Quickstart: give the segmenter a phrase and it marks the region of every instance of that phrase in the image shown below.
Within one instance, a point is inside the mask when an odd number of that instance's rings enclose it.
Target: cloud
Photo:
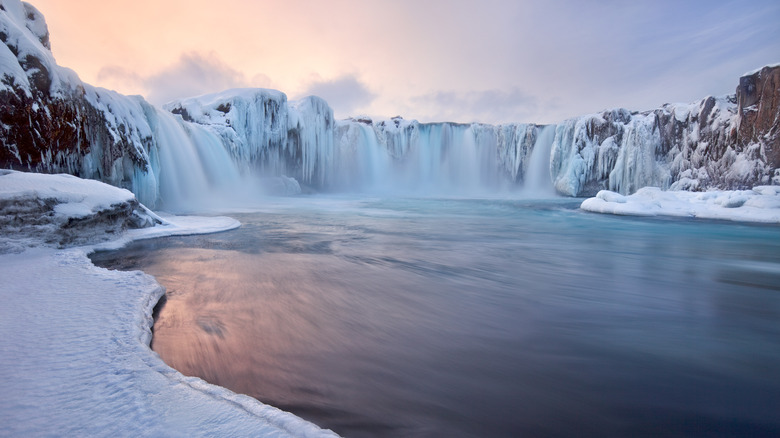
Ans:
[[[142,76],[134,72],[119,66],[113,65],[102,67],[98,73],[97,79],[103,87],[114,89],[138,89],[144,87],[144,81]]]
[[[142,76],[117,66],[107,66],[102,68],[97,76],[99,80],[107,84],[122,84],[124,89],[129,84],[142,89],[147,100],[154,104],[160,105],[175,99],[200,95],[232,88],[256,86],[269,86],[271,81],[267,76],[260,74],[253,76],[250,80],[242,73],[225,64],[214,52],[206,54],[195,52],[184,53],[174,64],[173,64],[156,73],[146,76]]]
[[[310,95],[314,95],[325,99],[334,110],[338,118],[354,115],[358,112],[363,111],[369,106],[376,96],[369,88],[354,75],[346,75],[330,80],[316,80],[310,83],[306,86],[302,96]]]
[[[516,88],[506,90],[494,89],[478,91],[440,91],[410,98],[412,106],[418,108],[433,121],[448,121],[498,123],[523,121],[536,112],[539,99]]]

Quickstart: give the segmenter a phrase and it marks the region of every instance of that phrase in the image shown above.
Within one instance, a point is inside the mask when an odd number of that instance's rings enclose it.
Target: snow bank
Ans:
[[[626,215],[653,216],[661,215],[666,216],[690,217],[751,222],[780,223],[780,186],[759,186],[752,190],[695,192],[677,191],[666,191],[653,187],[642,188],[632,195],[626,196],[611,191],[601,190],[595,197],[587,199],[581,204],[581,209],[593,212]]]
[[[0,170],[0,253],[21,251],[25,248],[43,245],[51,245],[61,247],[92,243],[113,239],[125,229],[150,227],[165,222],[139,203],[130,191],[92,180],[85,180],[66,174],[52,175]]]
[[[130,191],[95,181],[82,179],[66,174],[52,175],[33,173],[26,173],[0,169],[0,200],[35,197],[43,199],[55,199],[59,206],[57,215],[66,218],[82,217],[97,211],[108,208],[113,204],[133,201],[135,197]],[[66,208],[78,210],[74,212],[61,211]]]
[[[5,223],[0,240],[24,239],[27,243],[24,252],[0,254],[0,353],[0,387],[4,388],[0,402],[0,436],[232,436],[303,437],[336,436],[291,414],[195,378],[184,376],[167,366],[149,347],[152,310],[164,291],[154,278],[141,272],[111,271],[94,266],[86,255],[96,249],[118,248],[131,240],[177,234],[188,234],[221,231],[237,227],[240,223],[230,218],[160,217],[148,212],[159,225],[116,233],[112,239],[95,245],[57,249],[47,245],[46,239],[31,232],[20,237],[7,223],[13,215],[12,206],[37,201],[55,205],[43,221],[53,228],[62,226],[62,219],[77,219],[127,203],[137,202],[130,192],[100,183],[61,175],[20,174],[16,172],[4,172],[0,177],[0,202],[4,205]],[[83,228],[82,233],[96,233],[94,229]]]

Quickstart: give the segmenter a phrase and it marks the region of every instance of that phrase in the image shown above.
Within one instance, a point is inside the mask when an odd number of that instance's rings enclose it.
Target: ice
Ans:
[[[768,64],[764,66],[750,71],[743,74],[742,76],[748,76],[753,75],[760,72],[763,68],[767,67],[772,68],[780,67],[780,63],[775,63],[771,64]]]
[[[457,194],[491,193],[521,183],[528,168],[528,158],[536,140],[538,127],[534,125],[503,125],[436,123],[424,124],[399,117],[378,120],[362,117],[337,122],[333,120],[333,111],[323,99],[313,96],[289,103],[282,93],[269,90],[238,89],[168,103],[165,108],[181,117],[181,121],[195,124],[219,135],[239,168],[259,169],[261,177],[293,177],[302,185],[317,191],[371,191],[428,194]]]
[[[236,89],[178,100],[157,109],[139,96],[126,96],[82,83],[74,73],[57,65],[49,48],[47,23],[36,9],[16,0],[5,0],[0,15],[0,32],[7,36],[0,48],[0,67],[7,80],[0,89],[13,103],[12,125],[24,125],[31,138],[19,138],[17,126],[0,124],[0,134],[12,140],[5,143],[11,167],[49,173],[68,173],[130,189],[142,203],[152,208],[187,211],[230,198],[253,202],[265,193],[296,193],[296,184],[303,191],[337,191],[428,194],[454,196],[489,196],[520,192],[523,186],[537,184],[536,175],[546,176],[544,161],[548,161],[553,188],[566,196],[591,196],[604,188],[628,195],[645,186],[693,190],[738,189],[780,181],[779,171],[768,162],[770,139],[749,143],[734,140],[739,131],[740,116],[734,96],[710,97],[688,104],[672,104],[640,113],[618,108],[587,115],[546,127],[523,123],[499,125],[418,122],[397,117],[373,120],[366,116],[335,122],[331,107],[315,95],[291,103],[281,91],[262,89]],[[539,148],[550,146],[549,161]]]
[[[654,126],[654,116],[636,116],[626,125],[623,134],[623,138],[614,167],[609,174],[609,189],[622,193],[633,193],[642,187],[651,186],[660,186],[666,189],[671,181],[671,176],[664,166],[656,160],[656,154],[661,148],[660,132]],[[599,170],[600,173],[606,170]]]
[[[528,162],[528,169],[523,188],[524,192],[530,196],[545,197],[555,196],[555,191],[550,176],[550,153],[555,135],[555,126],[546,126],[540,130],[538,137],[535,143]]]
[[[702,190],[710,188],[731,189],[743,189],[753,185],[769,183],[773,170],[766,160],[766,143],[739,145],[732,140],[740,120],[734,96],[706,97],[692,104],[667,104],[656,110],[639,113],[618,109],[567,120],[558,125],[551,155],[551,167],[554,184],[559,193],[570,196],[591,196],[604,188],[628,195],[646,186],[666,188]]]
[[[595,197],[587,199],[580,205],[583,210],[599,213],[606,213],[622,215],[690,217],[748,222],[780,223],[780,186],[758,186],[752,190],[695,192],[679,191],[665,191],[655,187],[645,187],[628,196],[605,190],[599,192]]]
[[[315,96],[311,96],[290,104],[287,127],[288,135],[288,147],[295,155],[300,155],[301,178],[305,183],[317,185],[321,187],[327,186],[336,173],[335,162],[339,159],[334,148],[334,137],[333,130],[334,124],[333,111],[323,99]]]
[[[4,388],[0,401],[0,435],[15,436],[221,436],[314,437],[335,435],[293,415],[196,378],[186,377],[164,364],[149,347],[153,308],[164,291],[152,277],[140,272],[112,271],[95,267],[86,256],[96,249],[118,248],[132,240],[170,235],[216,232],[240,226],[234,219],[222,217],[215,218],[166,216],[157,220],[157,226],[117,233],[102,242],[86,246],[57,249],[48,246],[40,234],[17,236],[6,220],[1,220],[0,242],[20,238],[28,240],[20,252],[0,254],[0,302],[0,384]],[[54,198],[62,207],[56,214],[71,218],[92,211],[136,200],[129,191],[64,175],[45,175],[3,171],[0,175],[0,204],[4,213],[27,200],[43,202]],[[96,234],[97,229],[85,228],[81,233]]]
[[[88,212],[92,212],[107,208],[113,204],[127,202],[136,198],[130,191],[94,181],[84,180],[67,174],[51,175],[4,170],[0,172],[0,201],[7,201],[23,197],[32,197],[42,199],[54,199],[63,204],[79,205]],[[65,214],[63,219],[67,220],[75,215]]]
[[[287,114],[288,108],[286,95],[280,91],[263,89],[232,89],[218,93],[174,101],[165,105],[165,109],[181,116],[184,121],[207,127],[219,135],[233,157],[239,162],[248,163],[267,156],[272,151],[277,151],[285,148],[287,141]]]

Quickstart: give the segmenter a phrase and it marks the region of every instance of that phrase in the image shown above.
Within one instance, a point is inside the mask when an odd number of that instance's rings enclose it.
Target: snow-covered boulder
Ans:
[[[65,174],[52,175],[0,170],[0,249],[0,253],[17,251],[29,246],[46,245],[61,247],[86,244],[116,239],[121,232],[127,229],[151,227],[164,221],[141,204],[130,191],[92,180],[86,180]]]

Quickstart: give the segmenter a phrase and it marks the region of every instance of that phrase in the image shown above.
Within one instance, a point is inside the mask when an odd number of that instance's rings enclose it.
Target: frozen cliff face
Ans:
[[[334,126],[333,111],[323,99],[311,96],[296,102],[288,102],[285,94],[275,90],[255,89],[234,89],[218,93],[174,101],[165,105],[165,109],[180,116],[182,120],[199,126],[218,135],[236,164],[245,171],[264,177],[291,177],[304,184],[319,188],[326,187],[332,178],[334,169]]]
[[[267,161],[271,155],[285,148],[287,143],[287,98],[285,94],[275,90],[257,89],[232,89],[219,93],[175,101],[165,105],[164,109],[181,116],[184,121],[208,127],[222,138],[224,144],[228,145],[230,153],[237,161],[247,163],[257,161]]]
[[[743,189],[762,184],[780,183],[777,177],[778,161],[778,114],[777,103],[780,98],[780,88],[776,85],[780,76],[780,67],[765,69],[741,80],[741,84],[754,82],[756,74],[762,78],[764,91],[760,97],[747,97],[747,92],[741,92],[743,104],[738,105],[735,96],[709,97],[693,104],[667,104],[658,109],[639,113],[619,109],[568,120],[558,125],[551,158],[551,168],[556,189],[563,194],[571,196],[592,196],[604,188],[628,195],[645,186],[686,190],[703,190],[708,188]],[[753,89],[748,85],[740,85],[740,89]]]
[[[333,111],[323,99],[315,96],[309,96],[299,101],[290,103],[288,114],[287,132],[288,136],[287,151],[299,180],[309,184],[321,187],[327,186],[337,173],[336,163],[340,158],[336,153],[334,142],[334,126]]]
[[[0,4],[0,85],[0,160],[4,167],[43,172],[64,172],[102,180],[130,188],[135,165],[143,166],[149,162],[143,146],[151,141],[151,132],[138,123],[137,114],[143,114],[138,102],[111,92],[83,85],[73,71],[58,67],[51,53],[47,24],[39,11],[29,4],[12,0],[3,0]]]
[[[202,198],[206,194],[236,180],[241,173],[225,150],[223,141],[212,132],[152,106],[138,96],[128,96],[82,83],[74,72],[57,65],[51,53],[46,23],[40,13],[31,6],[15,0],[2,0],[0,6],[0,74],[0,167],[44,173],[66,173],[89,179],[93,179],[131,190],[148,207],[158,207],[162,204],[173,205]],[[270,127],[256,127],[263,135],[272,136]],[[286,122],[277,122],[283,135]]]
[[[43,16],[29,4],[13,0],[3,0],[0,4],[0,88],[0,163],[2,167],[49,173],[62,172],[104,181],[114,185],[131,189],[147,202],[154,201],[157,184],[142,180],[151,174],[149,151],[153,143],[153,132],[145,121],[146,105],[142,99],[123,96],[113,92],[83,84],[75,73],[57,65],[51,53],[48,31]]]
[[[740,79],[736,92],[739,119],[736,134],[736,141],[742,147],[748,147],[752,144],[762,144],[767,163],[775,169],[774,184],[780,184],[780,129],[780,63],[744,75]]]
[[[513,125],[497,126],[478,124],[433,123],[423,124],[398,117],[375,121],[365,116],[337,122],[333,118],[333,111],[324,100],[313,96],[289,103],[283,93],[266,90],[248,90],[238,89],[168,103],[165,108],[183,119],[218,135],[236,163],[265,177],[290,177],[311,190],[471,194],[493,192],[522,182],[527,169],[529,153],[534,149],[538,127],[534,125]]]

